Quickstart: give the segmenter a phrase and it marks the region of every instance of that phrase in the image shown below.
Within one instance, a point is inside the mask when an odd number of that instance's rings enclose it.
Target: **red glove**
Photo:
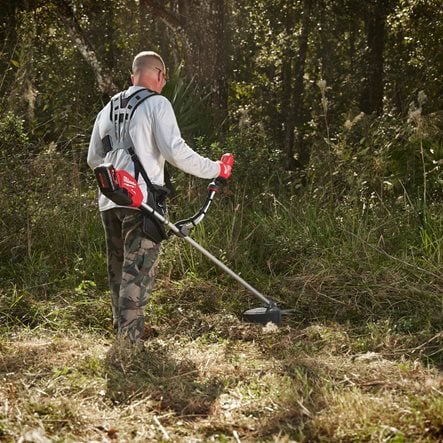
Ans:
[[[234,158],[233,154],[227,153],[228,154],[224,154],[218,162],[220,166],[219,178],[220,177],[224,179],[228,179],[231,175],[232,171],[232,167],[234,163]]]

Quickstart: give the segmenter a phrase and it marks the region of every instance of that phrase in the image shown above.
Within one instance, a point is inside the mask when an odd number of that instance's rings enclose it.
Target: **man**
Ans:
[[[184,171],[199,177],[209,179],[220,177],[227,179],[231,174],[233,159],[231,154],[225,154],[220,161],[213,161],[194,152],[182,139],[171,103],[160,94],[166,82],[166,68],[163,60],[156,52],[144,51],[135,56],[132,67],[132,87],[114,97],[97,116],[91,137],[87,161],[92,169],[105,162],[111,162],[116,169],[123,169],[137,177],[137,169],[127,151],[131,145],[150,181],[155,185],[164,186],[164,168],[165,160]],[[114,326],[118,331],[119,336],[127,338],[134,344],[139,344],[143,338],[144,330],[144,311],[153,288],[156,269],[161,245],[152,241],[142,232],[142,213],[137,209],[118,206],[101,194],[99,198],[99,208],[105,232],[107,251],[108,273]],[[140,174],[137,179],[146,201],[149,186]],[[135,97],[140,97],[143,93],[148,96],[134,104]],[[226,164],[226,156],[231,157]]]

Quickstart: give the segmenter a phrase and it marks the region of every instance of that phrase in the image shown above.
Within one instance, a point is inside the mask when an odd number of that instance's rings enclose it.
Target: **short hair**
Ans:
[[[165,64],[161,56],[155,52],[151,51],[142,51],[135,56],[133,61],[132,68],[132,74],[136,74],[145,69],[150,68],[157,67],[159,61],[160,62],[164,72],[166,69]]]

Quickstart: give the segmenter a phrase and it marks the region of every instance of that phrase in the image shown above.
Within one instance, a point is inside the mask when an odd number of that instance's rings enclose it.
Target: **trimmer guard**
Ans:
[[[281,324],[282,320],[282,311],[275,305],[270,305],[272,306],[253,308],[248,310],[243,313],[245,320],[252,323],[267,324],[269,321],[277,325]]]

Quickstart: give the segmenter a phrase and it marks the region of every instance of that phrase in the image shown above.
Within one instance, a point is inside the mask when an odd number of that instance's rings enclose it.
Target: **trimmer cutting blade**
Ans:
[[[272,306],[253,308],[248,310],[243,313],[245,320],[253,323],[266,324],[269,322],[276,324],[280,324],[282,320],[282,311],[275,305],[270,305]]]

